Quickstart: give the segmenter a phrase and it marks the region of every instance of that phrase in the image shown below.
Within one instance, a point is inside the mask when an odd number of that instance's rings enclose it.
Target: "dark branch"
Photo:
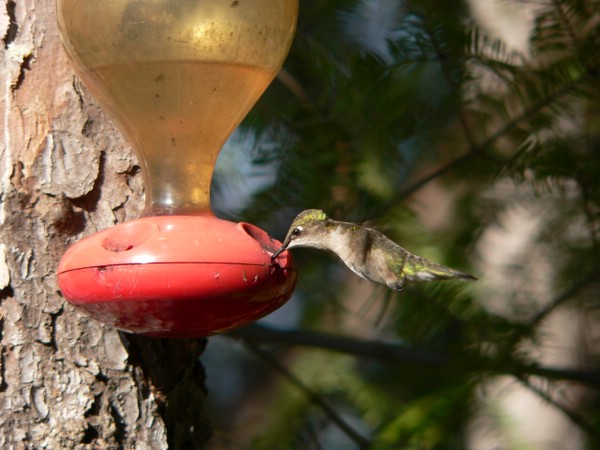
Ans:
[[[338,336],[329,334],[298,330],[284,330],[256,324],[255,324],[229,332],[230,336],[242,338],[248,341],[287,345],[292,346],[297,345],[313,347],[349,354],[358,357],[369,358],[389,362],[407,364],[416,364],[439,366],[446,362],[446,358],[399,344],[363,340],[355,338]]]
[[[228,333],[229,337],[240,338],[253,343],[266,343],[284,346],[305,346],[334,351],[362,358],[374,359],[384,364],[399,365],[419,365],[439,368],[452,365],[450,358],[416,349],[401,344],[362,340],[355,338],[336,336],[328,334],[299,330],[282,330],[262,325],[254,324]],[[474,361],[471,369],[486,372],[492,375],[510,375],[521,377],[537,375],[555,381],[571,381],[580,383],[600,389],[600,372],[592,370],[588,371],[568,368],[543,367],[533,364],[526,364],[515,362],[500,367],[493,361],[482,360],[476,365]]]
[[[581,370],[566,368],[543,367],[530,365],[526,365],[522,367],[522,373],[528,376],[540,376],[555,381],[572,381],[577,382],[598,388],[600,388],[600,371],[596,370]]]

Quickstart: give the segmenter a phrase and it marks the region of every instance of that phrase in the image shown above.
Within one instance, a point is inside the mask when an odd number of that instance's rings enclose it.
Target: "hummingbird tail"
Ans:
[[[433,262],[421,257],[415,255],[409,254],[405,262],[403,269],[403,274],[405,278],[411,281],[431,281],[436,280],[459,279],[469,281],[477,280],[477,278],[469,274],[455,270]]]

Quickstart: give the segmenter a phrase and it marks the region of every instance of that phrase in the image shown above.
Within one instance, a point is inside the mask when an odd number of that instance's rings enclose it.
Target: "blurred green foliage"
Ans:
[[[292,383],[283,384],[267,406],[273,419],[258,432],[253,444],[256,449],[343,448],[363,447],[424,450],[466,448],[467,425],[477,414],[475,394],[483,381],[497,375],[507,375],[526,386],[534,374],[548,379],[542,397],[552,394],[552,383],[576,379],[591,390],[585,403],[568,407],[544,398],[581,429],[590,449],[600,447],[600,420],[598,354],[591,354],[583,367],[570,367],[566,372],[547,370],[535,356],[543,321],[561,307],[584,313],[599,309],[600,246],[600,2],[593,0],[514,1],[514,6],[534,15],[528,54],[520,54],[478,25],[467,5],[457,1],[368,1],[302,0],[297,35],[283,71],[243,124],[244,133],[253,134],[252,171],[277,171],[275,182],[262,186],[240,211],[225,211],[230,216],[259,224],[281,239],[297,211],[319,207],[336,219],[360,222],[368,221],[410,250],[451,266],[470,271],[483,279],[504,275],[503,287],[517,291],[536,289],[537,278],[523,278],[523,260],[505,262],[501,274],[495,273],[476,251],[488,229],[502,226],[501,218],[511,204],[539,201],[549,209],[532,246],[542,248],[544,267],[551,267],[550,299],[516,305],[512,314],[500,314],[483,306],[489,292],[477,286],[454,283],[413,286],[400,295],[381,289],[363,297],[361,309],[346,304],[357,296],[352,276],[333,256],[309,250],[294,252],[300,275],[297,299],[303,306],[299,326],[309,332],[321,330],[418,349],[444,358],[442,364],[338,354],[311,349],[290,349],[281,341],[289,370],[306,389],[323,399],[365,438],[365,442],[345,441],[347,446],[328,446],[325,433],[332,421]],[[350,314],[365,322],[359,327],[342,325]],[[433,226],[427,220],[438,208],[445,212]],[[508,440],[503,448],[526,448]],[[434,184],[437,191],[423,195]],[[512,188],[501,190],[505,180]],[[543,267],[534,260],[529,267]]]

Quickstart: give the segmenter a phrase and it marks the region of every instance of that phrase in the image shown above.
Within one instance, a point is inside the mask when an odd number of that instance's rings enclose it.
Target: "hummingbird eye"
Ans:
[[[292,236],[296,237],[300,235],[302,231],[302,227],[297,227],[295,228],[294,228],[291,234],[292,234]]]

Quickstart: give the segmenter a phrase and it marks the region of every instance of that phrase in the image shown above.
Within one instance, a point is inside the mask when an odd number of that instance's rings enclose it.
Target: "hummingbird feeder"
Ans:
[[[212,335],[253,322],[283,305],[293,293],[297,277],[294,261],[286,251],[274,264],[270,257],[280,244],[254,225],[220,220],[210,210],[210,185],[216,159],[224,142],[273,80],[288,53],[294,33],[298,7],[297,0],[214,0],[192,1],[154,0],[57,0],[58,21],[63,44],[80,77],[113,118],[133,146],[142,170],[146,194],[145,210],[141,218],[123,223],[83,239],[68,249],[58,267],[58,282],[67,301],[87,311],[91,316],[126,331],[161,337],[188,337]]]

